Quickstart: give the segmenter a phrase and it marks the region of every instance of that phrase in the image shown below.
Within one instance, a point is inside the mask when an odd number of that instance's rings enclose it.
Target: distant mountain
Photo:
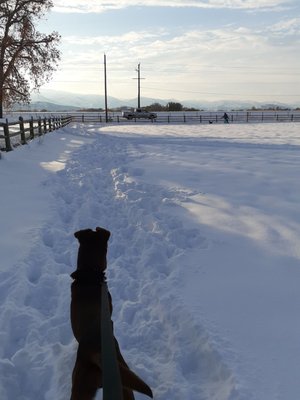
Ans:
[[[29,104],[16,104],[12,107],[13,111],[33,111],[31,112],[37,111],[60,112],[75,111],[79,109],[80,108],[68,105],[66,105],[58,104],[46,101],[33,101]]]
[[[77,110],[81,108],[105,108],[105,102],[104,95],[89,95],[52,90],[43,89],[38,93],[33,93],[32,96],[31,109],[46,109],[50,111],[70,111]],[[253,107],[262,107],[267,108],[271,106],[275,107],[278,106],[284,108],[292,108],[299,107],[299,104],[288,104],[277,102],[271,105],[262,102],[230,100],[214,101],[205,101],[187,100],[183,101],[172,99],[163,99],[142,97],[141,102],[142,106],[147,106],[156,103],[163,105],[165,105],[170,102],[178,102],[187,107],[192,107],[201,110],[213,111],[220,110],[241,110],[250,109]],[[120,99],[108,96],[108,108],[137,107],[137,98],[131,99]]]
[[[41,102],[52,103],[65,106],[66,105],[78,108],[105,108],[105,100],[104,95],[92,95],[78,94],[67,92],[51,90],[43,90],[39,93],[33,93],[31,97],[32,99],[32,103]],[[137,107],[137,98],[133,99],[126,99],[122,100],[109,96],[108,99],[108,107],[112,108],[127,107]],[[142,98],[141,101],[143,106],[149,105],[158,102],[163,105],[167,104],[167,102],[171,100],[166,100],[151,98]]]
[[[217,110],[228,111],[248,110],[253,107],[265,109],[278,107],[285,108],[295,108],[300,105],[290,104],[278,102],[270,104],[270,103],[254,101],[223,100],[219,101],[197,101],[191,100],[193,101],[186,101],[182,102],[183,105],[187,105],[188,107],[192,107],[196,108],[200,110],[211,111],[219,111]]]

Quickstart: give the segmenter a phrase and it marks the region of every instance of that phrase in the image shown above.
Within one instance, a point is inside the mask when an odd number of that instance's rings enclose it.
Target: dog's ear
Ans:
[[[97,226],[94,232],[92,229],[87,229],[78,231],[74,233],[75,238],[77,238],[80,243],[86,239],[91,240],[92,237],[96,238],[97,237],[98,237],[107,242],[108,241],[110,237],[110,233],[109,231],[105,229]]]
[[[88,234],[92,232],[92,230],[90,229],[86,229],[84,230],[80,230],[74,233],[75,238],[77,238],[79,242],[83,239],[86,234]]]
[[[103,238],[107,241],[109,240],[111,234],[110,231],[109,231],[105,229],[100,227],[96,227],[96,232]]]

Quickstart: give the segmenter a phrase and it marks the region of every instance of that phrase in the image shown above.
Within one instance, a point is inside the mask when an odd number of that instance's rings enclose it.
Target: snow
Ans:
[[[77,345],[71,331],[69,316],[71,273],[75,268],[78,246],[73,234],[76,230],[101,226],[111,231],[108,259],[108,285],[113,297],[115,333],[128,364],[152,387],[156,400],[296,400],[300,391],[300,290],[300,249],[299,182],[300,146],[299,124],[213,125],[159,125],[151,124],[119,125],[73,124],[2,155],[0,162],[1,179],[0,288],[0,398],[4,400],[69,399],[71,377]]]

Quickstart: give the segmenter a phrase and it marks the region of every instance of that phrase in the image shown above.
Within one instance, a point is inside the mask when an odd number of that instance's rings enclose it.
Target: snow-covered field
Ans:
[[[3,155],[0,161],[0,257],[0,400],[67,400],[70,393],[70,381],[76,349],[69,322],[70,274],[76,266],[77,244],[73,234],[78,229],[101,226],[111,231],[108,260],[108,283],[113,297],[115,332],[128,364],[149,383],[157,400],[298,400],[300,391],[300,217],[299,209],[300,187],[300,124],[238,125],[154,125],[106,126],[73,124]]]

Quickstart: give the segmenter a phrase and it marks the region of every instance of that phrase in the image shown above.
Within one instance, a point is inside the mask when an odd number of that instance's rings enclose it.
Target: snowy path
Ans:
[[[70,376],[74,361],[75,345],[69,326],[69,273],[74,269],[77,247],[72,233],[77,229],[101,225],[112,232],[109,249],[108,283],[113,296],[115,329],[122,349],[130,365],[145,378],[154,389],[156,399],[182,399],[197,400],[209,398],[228,399],[234,385],[233,378],[216,351],[211,348],[207,334],[202,327],[196,324],[181,303],[179,295],[171,288],[180,285],[182,271],[181,264],[185,249],[204,248],[208,245],[198,229],[186,229],[179,218],[168,212],[184,194],[180,191],[165,189],[158,185],[137,183],[134,178],[143,174],[143,169],[130,169],[130,162],[138,157],[135,146],[129,140],[97,134],[93,142],[74,151],[64,168],[49,176],[43,184],[51,192],[49,220],[43,224],[27,257],[14,266],[14,273],[7,272],[1,273],[1,326],[6,325],[6,333],[2,338],[3,350],[1,366],[2,386],[1,399],[67,399],[70,388]],[[223,395],[215,395],[222,389]]]

